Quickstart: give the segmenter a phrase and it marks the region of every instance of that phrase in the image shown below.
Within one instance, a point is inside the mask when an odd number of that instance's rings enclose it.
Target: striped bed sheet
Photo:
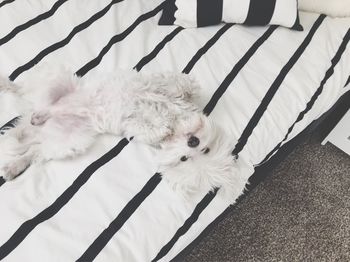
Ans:
[[[350,88],[350,18],[335,19],[319,14],[301,13],[300,19],[305,31],[296,32],[278,26],[260,27],[249,27],[233,24],[223,24],[206,28],[186,29],[175,26],[157,26],[164,3],[162,0],[101,0],[97,1],[67,0],[3,0],[0,4],[0,73],[19,83],[35,72],[41,64],[63,64],[75,69],[76,74],[83,77],[93,71],[112,71],[117,68],[132,69],[143,72],[166,71],[181,72],[195,76],[202,86],[199,102],[205,113],[224,128],[236,143],[234,151],[249,161],[240,171],[248,180],[257,166],[267,162],[284,145],[335,104]],[[105,135],[100,138],[88,153],[72,160],[50,161],[43,169],[33,165],[22,175],[12,182],[0,181],[0,261],[170,261],[186,247],[230,205],[216,191],[206,193],[187,203],[173,192],[161,178],[154,160],[155,150],[124,138]],[[8,100],[4,94],[0,94],[0,126],[11,124],[11,120],[21,114],[21,105],[16,100]]]

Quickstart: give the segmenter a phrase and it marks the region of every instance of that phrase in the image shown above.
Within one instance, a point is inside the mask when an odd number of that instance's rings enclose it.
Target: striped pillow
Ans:
[[[238,23],[248,25],[267,25],[271,24],[284,26],[295,30],[302,31],[303,29],[299,21],[298,8],[298,4],[297,0],[168,0],[166,4],[159,22],[160,25],[168,25],[175,24],[186,28],[193,27],[200,27],[218,24],[221,22],[234,23]]]

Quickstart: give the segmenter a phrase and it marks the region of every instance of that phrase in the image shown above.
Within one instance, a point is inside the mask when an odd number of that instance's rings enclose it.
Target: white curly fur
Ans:
[[[183,134],[183,136],[178,135],[162,144],[163,151],[159,160],[160,165],[159,170],[163,177],[169,184],[173,190],[177,192],[188,200],[199,193],[204,194],[220,187],[219,194],[233,203],[242,192],[245,187],[247,180],[242,171],[246,164],[241,157],[237,159],[231,153],[235,145],[234,141],[228,137],[220,126],[216,125],[208,118],[204,116],[198,119],[193,119],[178,126],[177,134]],[[200,142],[198,147],[194,148],[189,148],[185,142],[187,136],[191,135],[199,138]],[[194,121],[201,121],[194,126],[200,127],[195,130],[187,124]],[[186,161],[181,161],[181,157],[185,157]]]
[[[15,85],[4,78],[0,80],[0,92],[13,94],[27,101],[32,105],[33,110],[27,110],[15,128],[7,130],[0,138],[0,146],[6,155],[0,166],[0,173],[7,181],[15,178],[33,163],[40,164],[53,159],[63,159],[84,153],[94,142],[98,135],[106,133],[125,136],[161,149],[160,170],[165,179],[175,191],[187,198],[199,192],[209,191],[217,187],[222,187],[222,191],[233,203],[244,187],[245,181],[236,170],[238,164],[230,154],[233,145],[220,128],[212,123],[197,107],[194,102],[199,86],[189,75],[164,73],[146,75],[134,72],[119,71],[111,74],[92,73],[82,78],[75,76],[71,70],[61,69],[40,70],[20,85]],[[200,140],[199,146],[190,147],[187,142],[194,136]],[[187,161],[180,160],[184,155]]]

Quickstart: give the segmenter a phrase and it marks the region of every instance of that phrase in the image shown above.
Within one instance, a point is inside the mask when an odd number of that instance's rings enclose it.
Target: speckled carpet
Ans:
[[[326,261],[350,262],[350,157],[329,143],[325,146],[321,146],[319,141],[310,140],[299,146],[285,161],[281,163],[269,177],[255,189],[222,221],[195,248],[186,258],[185,262],[220,262],[261,261],[265,262],[276,261],[313,261],[317,262]]]

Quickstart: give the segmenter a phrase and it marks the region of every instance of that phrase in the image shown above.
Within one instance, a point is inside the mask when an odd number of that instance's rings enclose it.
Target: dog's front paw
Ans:
[[[31,120],[31,124],[35,126],[39,126],[44,124],[50,117],[50,116],[49,112],[45,111],[39,111],[41,112],[36,112],[32,114]]]
[[[28,167],[28,162],[24,161],[14,161],[7,164],[2,168],[1,172],[4,179],[4,180],[8,181],[12,180],[24,172]]]
[[[3,179],[6,181],[8,181],[12,180],[17,176],[17,172],[15,168],[14,167],[10,165],[7,165],[3,167],[1,171]]]

